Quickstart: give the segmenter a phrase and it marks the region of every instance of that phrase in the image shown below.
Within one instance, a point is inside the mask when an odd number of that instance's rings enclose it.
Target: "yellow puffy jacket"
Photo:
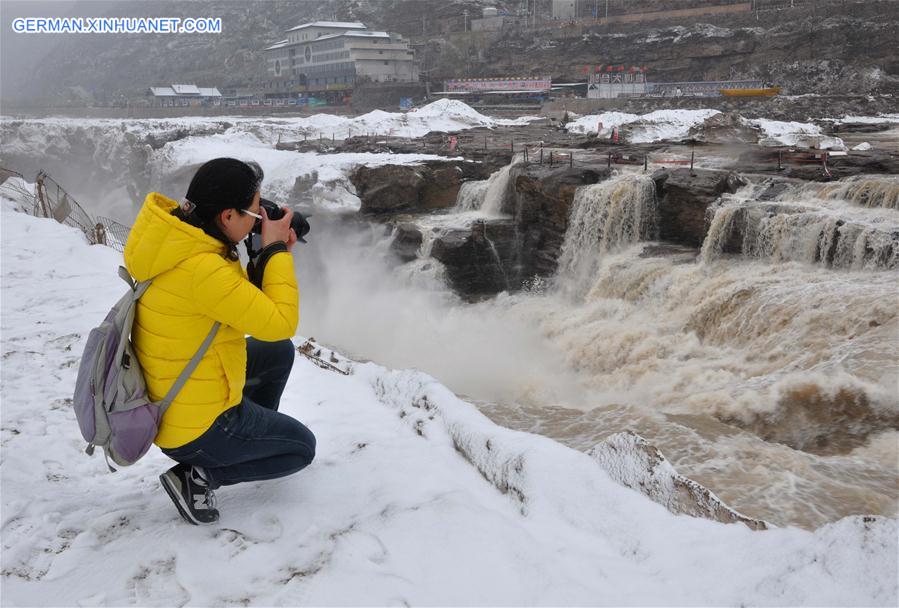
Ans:
[[[155,443],[164,448],[179,447],[200,436],[220,414],[241,402],[246,372],[246,333],[265,342],[285,339],[295,335],[298,319],[298,293],[292,257],[289,253],[277,253],[268,260],[261,290],[250,282],[239,261],[228,261],[224,243],[171,215],[178,203],[158,193],[149,193],[131,231],[124,252],[125,265],[135,280],[154,280],[138,302],[132,334],[132,340],[147,383],[150,398],[157,401],[162,399],[200,346],[216,320],[222,323],[209,349],[164,416]]]

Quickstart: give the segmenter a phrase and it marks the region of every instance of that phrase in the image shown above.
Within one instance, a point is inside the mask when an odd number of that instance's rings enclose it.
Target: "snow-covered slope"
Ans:
[[[484,115],[459,100],[442,99],[406,112],[388,112],[377,110],[355,117],[322,113],[301,117],[290,116],[248,117],[235,116],[207,117],[202,116],[158,119],[80,119],[77,124],[84,129],[109,129],[120,139],[153,137],[156,142],[169,140],[188,130],[194,135],[252,133],[258,138],[269,142],[324,138],[341,140],[349,136],[372,135],[413,138],[422,136],[431,131],[461,131],[473,128],[519,125],[540,119],[539,115],[512,119],[500,119]],[[3,143],[13,151],[17,151],[33,137],[71,126],[72,119],[62,118],[18,119],[11,116],[0,116],[0,122],[18,132]]]
[[[431,377],[413,370],[388,370],[373,363],[357,364],[350,377],[329,372],[298,356],[281,408],[306,423],[318,436],[318,457],[309,469],[289,478],[224,488],[217,493],[223,518],[217,526],[197,528],[183,524],[155,477],[171,463],[155,448],[139,464],[110,475],[100,457],[86,457],[69,400],[85,336],[124,289],[115,272],[121,255],[100,246],[88,247],[76,230],[8,210],[2,212],[2,536],[3,605],[622,605],[800,605],[896,605],[897,521],[853,516],[812,532],[791,528],[762,531],[674,514],[611,479],[593,458],[545,438],[498,427]]]
[[[629,126],[633,129],[630,139],[633,143],[643,143],[684,139],[692,127],[700,124],[707,119],[720,113],[719,111],[710,109],[691,110],[677,109],[666,109],[653,111],[643,115],[612,111],[596,115],[582,116],[564,125],[568,131],[576,133],[596,133],[601,137],[608,137],[614,127]]]
[[[609,137],[614,127],[628,127],[627,139],[634,143],[645,143],[663,141],[678,141],[687,137],[692,128],[701,126],[705,121],[719,114],[719,110],[705,109],[694,110],[676,109],[665,109],[641,115],[612,111],[594,115],[582,116],[566,124],[566,130],[576,133],[594,133],[601,137]],[[762,135],[757,142],[762,145],[775,146],[795,146],[816,147],[822,149],[844,149],[842,140],[838,137],[826,136],[819,125],[810,123],[788,122],[764,119],[749,119],[741,118],[740,122],[748,127],[753,127],[761,131]],[[891,120],[888,116],[881,120],[886,122]],[[862,121],[875,119],[861,118]]]

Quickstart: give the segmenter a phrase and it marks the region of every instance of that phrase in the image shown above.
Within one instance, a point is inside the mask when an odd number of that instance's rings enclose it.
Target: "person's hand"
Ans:
[[[294,245],[298,241],[297,235],[294,229],[290,227],[289,234],[289,238],[287,242],[287,247],[288,251],[291,251]]]
[[[289,249],[292,245],[291,239],[295,242],[296,236],[290,225],[293,211],[283,206],[284,215],[280,220],[270,220],[264,207],[260,207],[261,214],[263,217],[261,231],[262,246],[265,247],[273,243],[280,241],[286,243]]]

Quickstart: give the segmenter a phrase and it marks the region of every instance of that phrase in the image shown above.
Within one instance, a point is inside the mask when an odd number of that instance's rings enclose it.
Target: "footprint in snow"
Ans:
[[[176,558],[172,556],[166,559],[153,561],[148,564],[139,565],[138,570],[129,580],[127,586],[130,592],[133,605],[159,605],[184,606],[190,599],[190,595],[178,581],[175,574]]]

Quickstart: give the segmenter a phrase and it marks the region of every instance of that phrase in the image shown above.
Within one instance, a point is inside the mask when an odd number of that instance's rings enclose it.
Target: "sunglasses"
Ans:
[[[256,220],[263,220],[263,216],[260,214],[255,213],[250,211],[246,209],[240,209],[239,211],[244,214],[245,214],[254,218],[256,218]]]

